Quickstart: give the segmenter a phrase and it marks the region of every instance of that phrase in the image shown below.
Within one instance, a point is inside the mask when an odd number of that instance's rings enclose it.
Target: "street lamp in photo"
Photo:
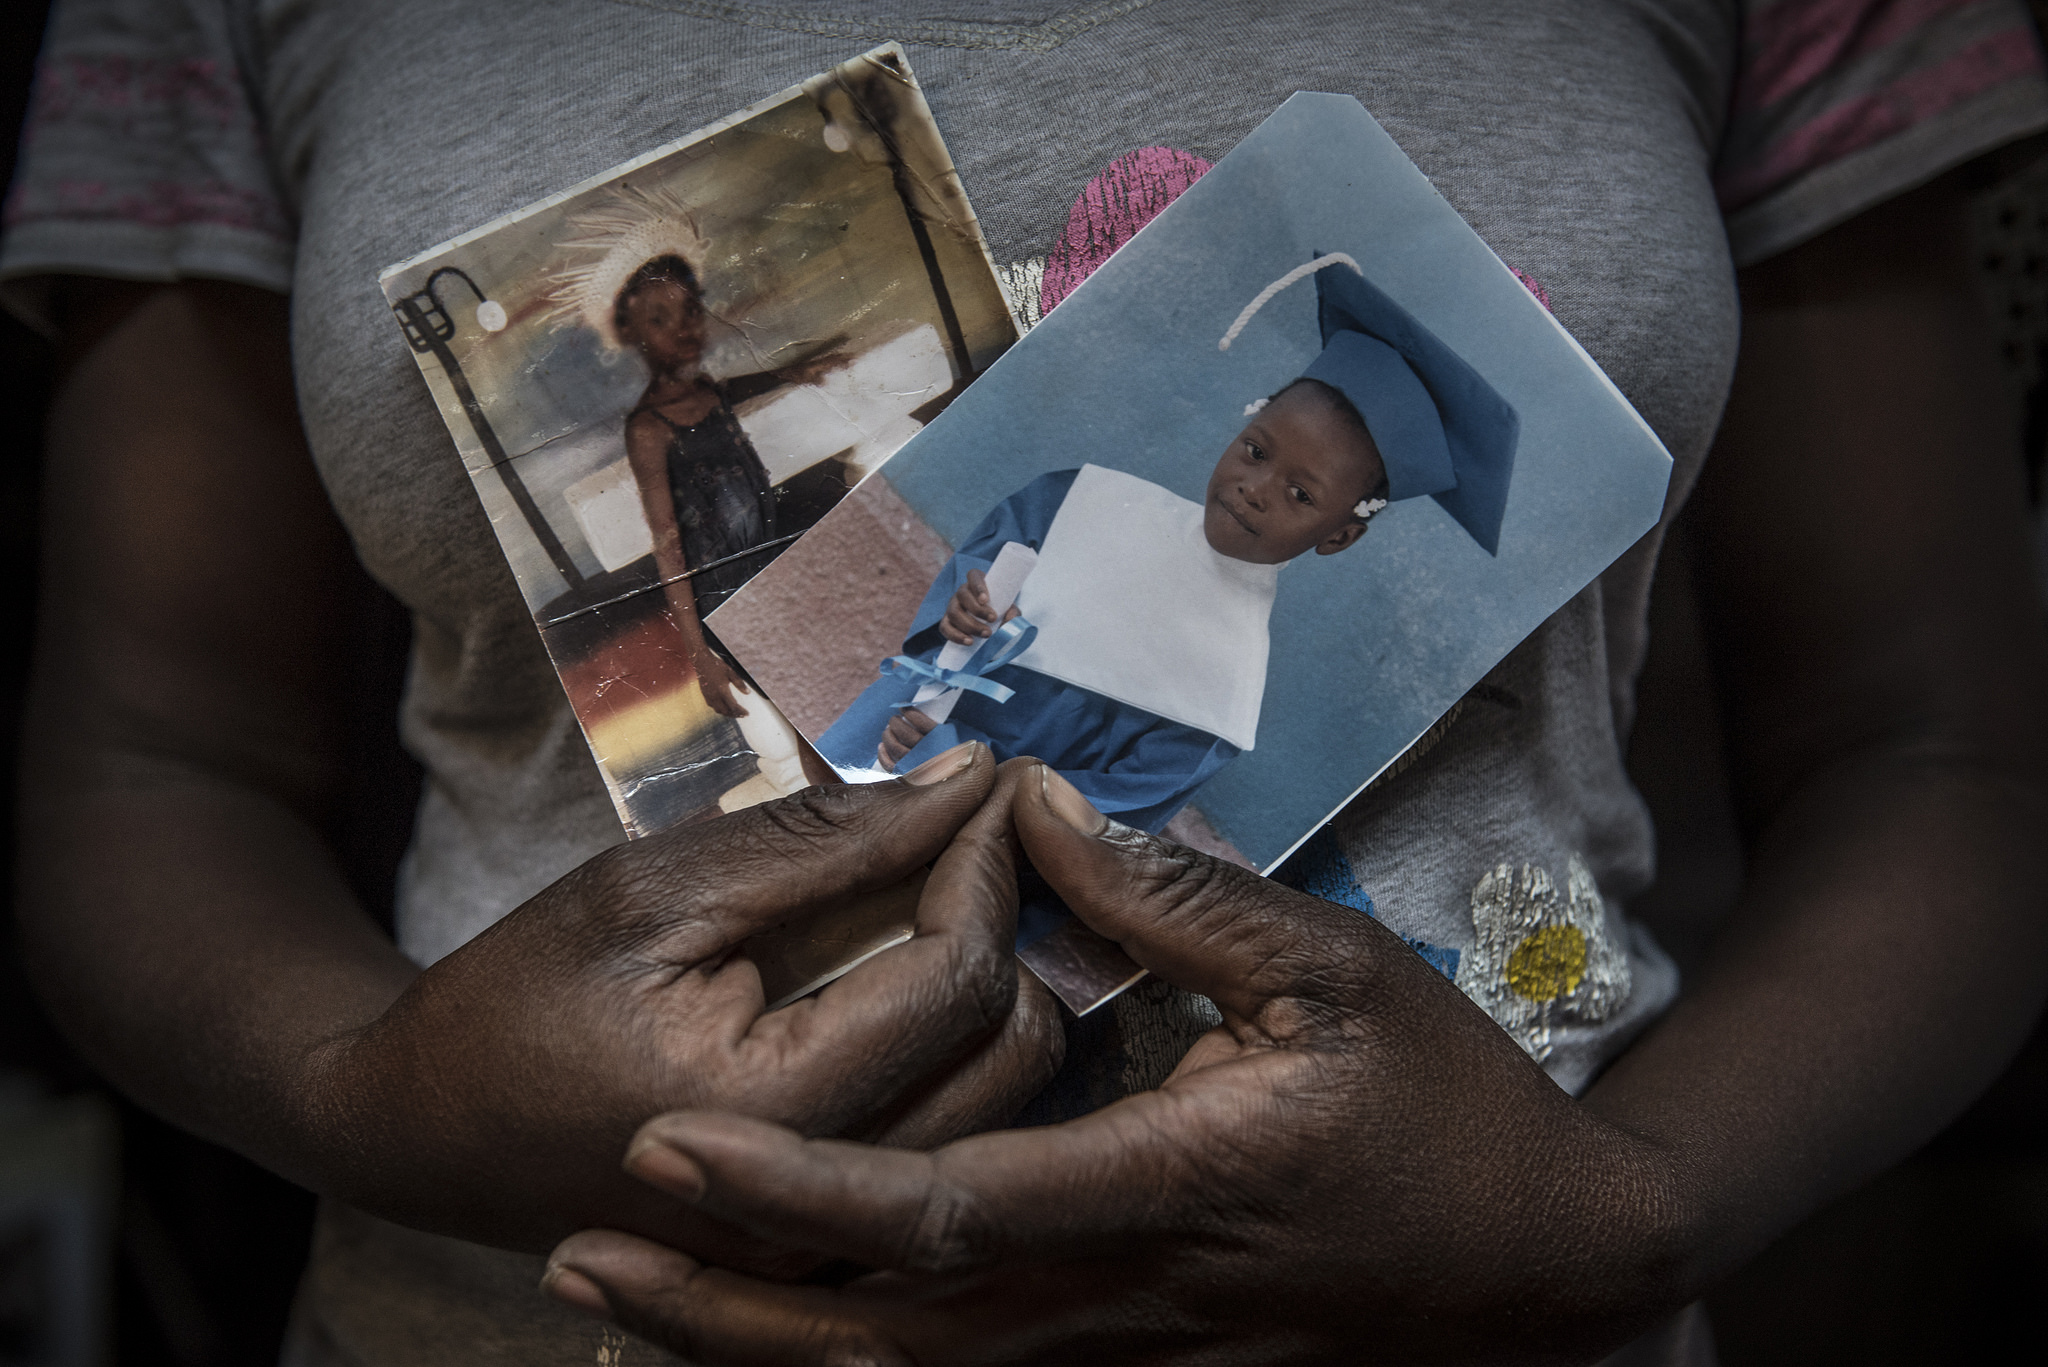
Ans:
[[[486,297],[466,272],[451,266],[435,270],[420,289],[391,305],[413,350],[438,359],[482,447],[530,530],[573,595],[583,590],[586,579],[534,500],[491,425],[481,405],[448,344],[456,332],[454,317],[438,298],[437,287],[448,275],[458,278],[478,300],[473,316],[478,327],[493,334],[506,327],[508,319],[503,305]]]

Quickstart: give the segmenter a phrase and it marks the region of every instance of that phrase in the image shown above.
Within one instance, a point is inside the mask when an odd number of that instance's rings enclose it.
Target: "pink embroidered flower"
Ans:
[[[1040,310],[1047,313],[1164,208],[1209,170],[1212,163],[1177,149],[1156,146],[1137,149],[1116,159],[1090,180],[1073,206],[1064,232],[1047,257],[1040,296]]]
[[[1551,300],[1543,286],[1532,277],[1517,268],[1510,266],[1510,270],[1547,311],[1552,311]]]

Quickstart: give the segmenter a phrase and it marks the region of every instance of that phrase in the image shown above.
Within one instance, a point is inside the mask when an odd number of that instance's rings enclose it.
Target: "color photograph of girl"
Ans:
[[[562,321],[580,324],[644,364],[648,382],[623,421],[625,446],[662,591],[706,705],[719,716],[737,720],[749,711],[732,693],[737,679],[729,663],[707,642],[701,621],[844,492],[844,480],[829,481],[827,494],[780,516],[780,505],[798,502],[815,480],[777,489],[734,408],[788,386],[812,383],[845,364],[841,337],[808,349],[808,357],[776,369],[716,378],[705,370],[709,321],[696,264],[707,251],[688,207],[671,194],[645,192],[628,185],[609,206],[579,220],[583,233],[564,246],[592,254],[595,259],[559,272],[556,295]]]
[[[1322,352],[1300,377],[1245,409],[1246,422],[1209,470],[1199,502],[1139,476],[1093,464],[1043,475],[999,503],[948,559],[921,602],[901,649],[819,739],[822,753],[841,769],[897,772],[968,739],[986,742],[999,758],[1033,755],[1059,771],[1108,816],[1147,830],[1160,830],[1214,774],[1255,745],[1269,666],[1269,624],[1282,570],[1299,556],[1337,556],[1359,545],[1374,517],[1393,503],[1433,495],[1489,554],[1496,546],[1520,424],[1512,406],[1456,354],[1366,279],[1351,257],[1333,253],[1291,270],[1248,305],[1226,335],[1225,346],[1276,293],[1313,274],[1317,283]]]
[[[946,151],[899,50],[883,48],[387,271],[383,281],[464,460],[627,832],[637,834],[760,802],[832,775],[721,647],[704,620],[942,410],[1016,338],[1015,326]]]

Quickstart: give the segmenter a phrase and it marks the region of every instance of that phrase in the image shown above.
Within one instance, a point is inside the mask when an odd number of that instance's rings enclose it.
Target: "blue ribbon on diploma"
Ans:
[[[924,683],[936,683],[946,688],[965,689],[1002,705],[1014,695],[1014,690],[983,676],[989,671],[1007,663],[1030,647],[1039,629],[1020,615],[1001,624],[976,649],[966,662],[958,668],[948,669],[902,654],[885,660],[879,666],[881,673],[905,675]]]

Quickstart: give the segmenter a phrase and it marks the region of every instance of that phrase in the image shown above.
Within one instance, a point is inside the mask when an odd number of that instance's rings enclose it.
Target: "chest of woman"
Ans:
[[[1713,0],[1629,4],[1550,0],[1510,7],[1460,0],[1372,3],[938,4],[915,0],[804,11],[736,4],[713,20],[657,0],[509,0],[482,10],[447,0],[365,5],[332,0],[248,1],[236,14],[280,176],[301,217],[295,339],[302,404],[321,473],[371,568],[418,611],[456,633],[523,625],[523,610],[461,466],[376,285],[379,268],[690,131],[885,39],[903,40],[1023,315],[1049,307],[1297,88],[1356,94],[1496,252],[1528,280],[1670,446],[1686,479],[1715,425],[1737,341],[1732,276],[1708,174],[1734,48],[1733,15]]]

